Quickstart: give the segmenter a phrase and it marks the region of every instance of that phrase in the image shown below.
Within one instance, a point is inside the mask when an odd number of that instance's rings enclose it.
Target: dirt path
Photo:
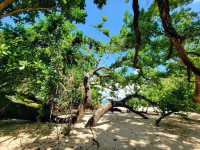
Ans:
[[[49,150],[53,149],[58,150],[70,150],[74,149],[79,150],[93,150],[97,149],[102,150],[118,150],[127,149],[134,150],[132,149],[143,150],[200,150],[200,115],[196,114],[191,114],[190,116],[193,120],[188,121],[181,119],[180,120],[177,116],[173,116],[167,119],[162,122],[160,127],[154,127],[155,116],[153,116],[147,120],[142,119],[134,114],[130,113],[108,113],[101,119],[97,126],[98,127],[93,128],[93,133],[95,138],[97,142],[93,141],[93,136],[90,129],[84,128],[84,123],[79,123],[75,125],[69,137],[64,136],[60,134],[60,125],[58,126],[46,124],[6,122],[0,123],[0,150],[19,150],[23,149],[28,150]],[[86,121],[92,115],[87,115],[82,119]]]

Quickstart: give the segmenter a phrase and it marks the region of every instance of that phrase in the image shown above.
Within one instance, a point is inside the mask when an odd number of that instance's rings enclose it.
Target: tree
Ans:
[[[119,58],[115,63],[111,65],[114,68],[134,68],[137,72],[125,77],[127,81],[122,81],[120,84],[124,84],[127,85],[127,82],[131,83],[138,85],[141,89],[145,84],[150,85],[144,90],[139,90],[139,94],[140,93],[146,96],[151,99],[151,95],[155,95],[158,94],[158,91],[154,91],[158,86],[160,84],[161,80],[165,80],[165,78],[170,78],[174,79],[174,75],[175,76],[184,81],[186,79],[182,78],[187,75],[188,70],[193,72],[198,75],[198,68],[188,59],[188,55],[192,51],[197,52],[197,49],[191,49],[187,53],[184,49],[182,45],[182,41],[184,40],[185,44],[189,47],[194,44],[191,39],[195,40],[198,44],[200,38],[195,34],[189,34],[189,32],[195,32],[197,27],[199,21],[197,13],[191,11],[191,9],[185,9],[181,7],[189,3],[189,1],[185,1],[179,2],[171,1],[170,5],[173,18],[170,18],[169,13],[169,3],[165,1],[156,1],[159,7],[159,11],[156,7],[156,3],[152,3],[150,7],[146,10],[139,11],[139,6],[137,0],[133,0],[133,13],[134,11],[133,21],[131,21],[131,17],[125,13],[125,22],[121,29],[120,34],[111,38],[109,45],[110,45],[109,49],[120,49],[116,52],[120,52],[124,49],[128,49],[128,50],[125,56]],[[160,120],[170,114],[177,111],[189,111],[193,106],[188,103],[187,100],[191,101],[191,99],[187,97],[183,98],[177,93],[175,94],[171,91],[173,93],[164,93],[169,96],[171,94],[175,97],[175,95],[183,107],[187,109],[183,109],[178,103],[167,97],[167,99],[172,101],[172,105],[170,105],[168,109],[172,108],[168,113],[164,112],[161,116]],[[112,103],[110,103],[100,110],[89,120],[88,124],[95,125],[102,115],[112,108]],[[179,32],[184,35],[184,39],[177,39],[183,37],[178,35],[176,30],[173,27],[171,21],[178,27]],[[163,24],[164,30],[167,36],[169,36],[170,41],[163,35],[162,28],[159,24],[161,23]],[[180,64],[178,57],[183,61],[187,69],[183,68],[185,67]],[[155,86],[154,90],[147,92],[153,84]],[[192,60],[197,63],[198,57],[192,57]],[[164,71],[159,71],[158,67],[161,65],[164,69]],[[162,97],[157,97],[156,100],[157,102],[162,101]],[[162,22],[158,19],[158,15],[160,11],[161,18]],[[169,49],[169,52],[161,51],[164,49]],[[173,104],[175,108],[180,108],[175,111],[173,110]],[[187,88],[190,93],[192,88],[187,87]],[[134,45],[134,51],[130,50]],[[182,99],[186,100],[186,103],[180,101],[184,100]],[[196,95],[200,95],[197,94],[199,90],[196,90]],[[177,53],[172,50],[177,49]],[[168,101],[164,101],[163,103],[168,103]],[[188,73],[188,78],[191,78],[189,74]],[[198,88],[198,81],[196,84]],[[184,96],[185,92],[181,94]],[[146,93],[150,93],[147,96]],[[160,104],[159,107],[163,107]],[[188,28],[189,24],[191,26]],[[138,51],[140,53],[138,56]],[[137,62],[137,65],[134,63]],[[176,89],[180,90],[181,88]],[[180,8],[180,10],[176,8]],[[182,70],[178,70],[181,68]],[[163,105],[164,107],[167,105]]]
[[[180,36],[172,25],[170,16],[169,14],[170,10],[169,5],[169,1],[167,0],[157,0],[157,2],[159,9],[160,13],[160,17],[161,17],[164,30],[166,34],[169,38],[173,45],[176,49],[179,55],[179,56],[183,62],[187,67],[190,70],[197,75],[196,80],[196,87],[194,99],[195,102],[199,103],[200,99],[198,95],[200,95],[199,91],[200,91],[198,84],[199,80],[198,81],[199,77],[198,77],[200,74],[200,68],[196,67],[190,60],[186,52],[185,51],[184,47],[182,45],[185,39],[184,39],[185,37]]]
[[[80,47],[83,45],[81,41],[90,41],[88,38],[83,36],[80,32],[76,30],[74,25],[68,21],[64,21],[64,16],[54,14],[30,27],[26,27],[23,25],[19,25],[14,27],[8,26],[4,28],[1,33],[1,55],[0,59],[2,66],[0,71],[0,75],[2,79],[0,85],[1,83],[0,91],[4,96],[9,95],[20,95],[22,96],[31,94],[40,98],[44,107],[48,106],[48,109],[53,109],[53,103],[60,103],[60,101],[67,103],[72,103],[81,101],[82,90],[80,84],[82,82],[83,72],[93,66],[92,62],[93,58],[92,56],[86,56],[79,51]]]
[[[198,52],[200,39],[199,38],[199,14],[186,7],[191,1],[189,0],[179,1],[169,0],[157,0],[152,3],[149,8],[145,9],[139,8],[139,0],[132,0],[133,16],[127,12],[125,12],[123,25],[118,35],[111,36],[109,30],[104,27],[104,22],[108,19],[104,15],[101,22],[95,26],[97,29],[111,40],[106,44],[86,36],[80,31],[76,29],[74,22],[84,23],[86,15],[85,5],[85,1],[81,0],[77,1],[39,1],[27,0],[19,1],[5,0],[0,3],[0,14],[1,18],[8,16],[14,20],[15,26],[5,26],[4,21],[0,31],[0,60],[1,64],[0,69],[0,94],[5,98],[8,96],[13,96],[23,100],[28,99],[41,105],[40,115],[49,116],[49,121],[52,117],[57,119],[52,110],[58,106],[65,113],[78,106],[78,110],[67,119],[77,121],[83,109],[91,106],[94,101],[101,101],[102,97],[99,95],[97,87],[108,88],[111,90],[111,94],[117,91],[116,88],[123,88],[129,85],[134,85],[134,92],[127,95],[119,101],[112,100],[104,107],[95,113],[95,115],[88,121],[88,125],[94,126],[101,117],[108,111],[118,106],[122,106],[146,118],[144,112],[140,112],[137,108],[142,105],[149,106],[156,105],[160,110],[161,116],[157,123],[163,118],[172,113],[182,111],[195,111],[197,108],[190,103],[191,99],[190,92],[194,90],[193,81],[196,74],[196,89],[194,100],[198,103],[200,98],[199,81],[199,58],[200,54]],[[99,66],[98,63],[102,56],[108,52],[111,54],[123,54],[110,66]],[[106,4],[107,0],[94,0],[94,2],[100,9]],[[173,82],[168,85],[168,81]],[[180,87],[184,84],[185,88]],[[176,89],[173,85],[177,85]]]

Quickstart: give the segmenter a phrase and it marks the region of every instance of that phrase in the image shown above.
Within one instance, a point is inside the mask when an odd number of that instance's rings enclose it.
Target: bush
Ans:
[[[192,102],[193,94],[193,88],[191,84],[186,81],[179,81],[174,83],[170,83],[173,85],[171,87],[167,87],[164,89],[163,90],[163,94],[160,99],[159,103],[159,107],[162,113],[164,114],[168,112],[177,112],[182,111],[186,112],[195,110],[196,106],[197,105]]]

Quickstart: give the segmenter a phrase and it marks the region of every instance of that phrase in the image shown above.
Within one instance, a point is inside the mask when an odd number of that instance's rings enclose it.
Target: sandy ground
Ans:
[[[45,124],[34,123],[14,122],[0,122],[0,150],[47,150],[97,150],[121,150],[123,149],[138,150],[200,150],[200,115],[192,113],[188,116],[193,120],[187,120],[181,119],[174,115],[162,121],[160,127],[155,127],[154,123],[157,116],[150,116],[150,119],[146,120],[142,119],[138,116],[132,113],[119,113],[115,112],[106,114],[99,122],[97,126],[91,130],[84,128],[84,123],[77,123],[71,133],[69,137],[60,134],[61,129],[61,125]],[[85,123],[90,116],[91,116],[87,113],[83,119]],[[95,142],[94,143],[93,136],[98,141],[99,145]]]

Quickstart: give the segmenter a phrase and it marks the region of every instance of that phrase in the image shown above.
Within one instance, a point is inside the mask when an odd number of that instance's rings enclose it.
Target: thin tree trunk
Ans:
[[[85,75],[83,80],[84,90],[84,96],[83,103],[84,109],[90,108],[91,110],[92,108],[92,103],[91,105],[92,99],[92,94],[90,86],[90,79],[95,75],[99,77],[106,77],[108,76],[103,76],[98,74],[98,71],[103,70],[110,70],[109,68],[103,67],[98,67],[100,68],[96,68],[92,70],[86,74]]]
[[[194,102],[200,104],[200,76],[196,76],[195,85],[195,91],[194,98]]]
[[[88,73],[86,76],[85,74],[84,81],[84,98],[83,102],[84,108],[85,109],[91,106],[91,99],[92,99],[90,86],[89,79],[90,81],[90,76]]]
[[[73,118],[72,120],[73,124],[79,121],[82,117],[85,111],[85,109],[90,108],[91,106],[91,98],[92,100],[90,85],[89,81],[90,77],[89,73],[88,75],[87,73],[84,77],[83,81],[84,89],[84,96],[83,101],[79,104],[78,109],[76,114]]]

